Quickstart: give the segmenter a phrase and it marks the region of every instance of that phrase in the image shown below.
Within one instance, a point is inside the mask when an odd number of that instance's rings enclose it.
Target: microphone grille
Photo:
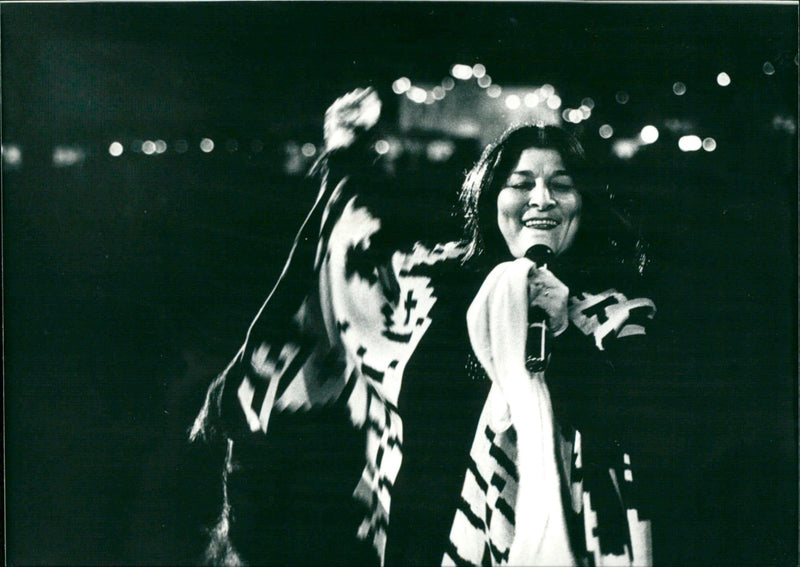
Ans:
[[[532,261],[538,266],[542,266],[551,262],[554,257],[554,253],[550,247],[542,244],[538,244],[530,247],[525,253],[525,257]]]

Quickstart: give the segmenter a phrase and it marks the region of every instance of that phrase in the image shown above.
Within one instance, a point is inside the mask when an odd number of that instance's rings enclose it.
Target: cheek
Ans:
[[[504,217],[518,217],[520,213],[520,208],[523,201],[515,194],[516,192],[504,189],[499,192],[497,199],[497,207],[498,219],[502,219]]]

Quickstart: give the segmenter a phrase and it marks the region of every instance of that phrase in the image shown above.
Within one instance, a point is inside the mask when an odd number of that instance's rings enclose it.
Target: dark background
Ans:
[[[797,564],[796,206],[797,200],[797,5],[685,5],[443,4],[393,3],[2,4],[3,251],[7,557],[8,564],[169,564],[196,561],[197,520],[207,487],[196,482],[183,441],[208,383],[238,349],[251,319],[272,286],[316,189],[287,168],[287,142],[320,144],[323,111],[336,97],[357,86],[374,85],[383,97],[390,126],[399,109],[390,83],[403,75],[415,82],[439,83],[454,63],[483,63],[499,85],[555,85],[564,100],[593,96],[596,113],[582,126],[583,142],[604,167],[615,193],[651,241],[653,292],[666,333],[660,344],[670,384],[658,413],[663,427],[652,442],[663,462],[655,540],[657,564]],[[662,136],[629,160],[618,160],[596,130],[604,121],[615,125],[615,137],[632,136],[645,124],[658,124]],[[662,127],[670,119],[686,120],[699,135],[717,139],[716,152],[679,152],[676,134]],[[50,156],[57,145],[79,146],[86,156],[73,166],[55,167]],[[130,150],[132,140],[168,140],[168,152],[150,157]],[[201,137],[214,138],[217,148],[207,155],[197,149]],[[714,81],[718,71],[728,71],[733,83],[724,89]],[[114,139],[126,145],[122,157],[108,155]],[[21,149],[22,163],[6,160],[11,145]],[[684,97],[672,94],[675,80],[688,85]],[[190,143],[185,154],[172,151],[177,138]],[[620,89],[630,94],[628,105],[614,101]],[[425,179],[425,163],[413,173]],[[762,71],[767,60],[776,72]]]

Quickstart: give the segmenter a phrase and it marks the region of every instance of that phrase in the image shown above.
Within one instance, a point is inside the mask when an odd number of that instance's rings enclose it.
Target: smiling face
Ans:
[[[538,244],[546,245],[557,255],[566,251],[572,244],[579,228],[582,203],[581,197],[575,186],[573,179],[566,170],[560,153],[556,149],[531,147],[523,151],[497,196],[497,218],[498,226],[511,254],[517,258],[522,257],[531,246]]]

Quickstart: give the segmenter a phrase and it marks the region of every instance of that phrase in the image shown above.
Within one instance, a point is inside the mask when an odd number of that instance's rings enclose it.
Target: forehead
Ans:
[[[516,165],[512,168],[512,173],[517,172],[531,172],[538,175],[550,173],[554,171],[566,169],[561,155],[558,150],[551,148],[546,148],[530,147],[522,151]]]

